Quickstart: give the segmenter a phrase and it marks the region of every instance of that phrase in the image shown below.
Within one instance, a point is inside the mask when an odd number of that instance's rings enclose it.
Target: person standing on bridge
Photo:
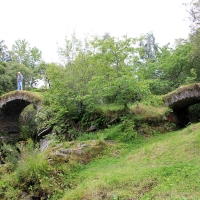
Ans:
[[[17,78],[17,90],[23,90],[22,81],[23,83],[23,76],[20,71],[19,73],[18,71]]]

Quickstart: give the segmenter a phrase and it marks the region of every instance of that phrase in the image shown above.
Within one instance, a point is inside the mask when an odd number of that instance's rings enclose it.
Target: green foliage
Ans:
[[[79,133],[79,135],[76,140],[80,141],[95,140],[101,140],[99,141],[105,140],[107,139],[107,135],[106,132],[105,134],[106,130],[103,131],[93,132],[90,133],[86,132]]]
[[[113,72],[112,77],[108,82],[106,76],[98,77],[94,77],[92,81],[91,80],[90,85],[92,89],[91,94],[93,97],[93,99],[96,99],[96,103],[98,103],[99,99],[101,98],[103,103],[109,104],[114,103],[119,105],[123,105],[126,108],[129,103],[133,103],[137,101],[140,101],[150,95],[150,92],[148,87],[148,83],[145,80],[138,82],[135,76],[132,74],[123,75],[119,77],[115,76]]]
[[[19,40],[16,40],[12,47],[12,54],[13,60],[17,62],[18,63],[23,64],[27,67],[35,68],[41,62],[41,58],[42,54],[40,50],[35,47],[31,48],[29,42],[25,40],[17,39]]]
[[[198,123],[200,118],[200,104],[198,103],[194,105],[191,105],[188,109],[188,117],[190,122],[193,123]]]
[[[190,81],[194,81],[196,80],[195,73],[195,69],[191,71],[192,68],[194,68],[191,61],[191,54],[193,46],[189,41],[180,39],[176,41],[174,48],[169,47],[169,45],[167,45],[159,49],[157,53],[157,59],[153,62],[150,60],[143,64],[140,68],[140,72],[144,77],[150,81],[150,87],[151,91],[155,94],[165,94],[177,88],[181,85],[187,83],[188,79],[188,74],[191,74],[192,80],[190,77]]]
[[[3,74],[4,74],[6,70],[4,65],[3,64],[5,63],[0,62],[0,73]]]
[[[142,102],[143,104],[148,105],[154,106],[157,107],[163,106],[163,101],[162,96],[156,95],[148,95]]]
[[[64,129],[68,129],[68,124],[73,122],[75,125],[78,121],[82,121],[83,127],[88,123],[85,117],[91,113],[95,113],[95,109],[100,105],[111,104],[116,104],[124,107],[125,111],[128,107],[128,104],[145,99],[150,93],[148,81],[141,79],[139,81],[136,73],[136,69],[134,65],[138,60],[137,49],[133,46],[140,40],[136,38],[129,38],[125,36],[121,39],[108,36],[103,39],[100,37],[93,37],[90,41],[87,37],[84,42],[77,39],[74,33],[69,40],[67,37],[65,46],[59,48],[59,54],[65,66],[60,66],[53,63],[45,66],[45,72],[50,84],[50,88],[46,96],[46,100],[51,106],[51,112],[54,119],[50,122],[57,125],[55,127],[58,132],[64,133]],[[97,119],[92,121],[91,125],[98,125],[104,123],[100,118],[98,123]],[[72,127],[71,132],[75,133],[73,128],[77,129],[77,127]]]
[[[124,142],[130,142],[134,141],[137,137],[138,135],[135,129],[135,126],[134,121],[135,120],[125,117],[121,119],[122,121],[119,125],[111,126],[108,127],[108,128],[101,131],[88,133],[81,133],[78,139],[79,140],[83,141],[84,140],[98,139],[99,140],[112,140]]]
[[[21,148],[21,155],[14,172],[10,172],[10,176],[4,176],[4,179],[1,179],[0,184],[0,193],[3,194],[3,199],[18,199],[22,196],[23,192],[28,192],[28,197],[37,197],[41,196],[45,198],[50,197],[54,197],[61,198],[60,193],[65,185],[66,181],[62,183],[63,180],[67,171],[59,171],[57,176],[53,170],[55,170],[50,166],[48,161],[44,152],[40,152],[37,148],[34,147],[33,143],[29,141],[29,142]],[[10,181],[10,177],[12,177],[12,181]],[[58,175],[63,175],[61,176]]]
[[[196,81],[200,81],[200,75],[199,62],[200,64],[199,54],[200,50],[199,46],[200,36],[199,29],[198,27],[197,31],[190,35],[189,40],[193,48],[192,48],[190,56],[191,68],[194,71],[191,71],[191,73],[192,77],[196,77]],[[194,74],[195,73],[197,74]]]
[[[0,85],[0,93],[2,87],[2,94],[6,92],[13,91],[11,90],[16,90],[17,86],[16,84],[17,76],[17,72],[20,71],[21,71],[24,77],[24,83],[23,81],[24,86],[24,90],[29,89],[29,81],[30,81],[33,74],[32,70],[29,68],[28,68],[22,64],[15,63],[13,62],[9,62],[7,65],[7,63],[0,65],[4,67],[5,68],[0,67],[3,71],[2,70],[3,74],[1,74]]]
[[[190,71],[191,76],[187,77],[186,78],[185,84],[189,84],[194,83],[197,78],[197,74],[195,69],[192,68]]]
[[[108,35],[101,37],[98,36],[87,38],[84,41],[78,40],[74,32],[70,38],[66,38],[64,47],[60,47],[58,52],[60,57],[63,62],[63,67],[53,63],[47,65],[43,65],[44,74],[50,85],[50,88],[47,93],[46,99],[51,106],[50,111],[52,119],[50,123],[55,125],[55,130],[60,133],[64,133],[68,131],[73,137],[78,134],[75,130],[88,125],[97,125],[98,121],[91,120],[92,123],[89,122],[90,114],[98,107],[110,104],[115,104],[121,106],[128,111],[128,106],[141,101],[147,105],[158,106],[162,106],[163,103],[160,97],[152,95],[151,92],[158,95],[167,93],[175,89],[184,84],[192,83],[198,80],[198,67],[192,66],[191,55],[194,45],[187,40],[177,40],[173,48],[168,45],[162,47],[158,47],[152,34],[147,34],[145,38],[130,38],[126,36],[119,38],[115,38]],[[138,42],[142,46],[137,46]],[[78,124],[80,121],[82,125]]]
[[[15,146],[8,144],[3,143],[0,148],[0,156],[1,154],[0,158],[1,158],[0,162],[6,163],[10,165],[10,167],[14,167],[14,166],[17,162],[19,158],[19,151],[16,146]]]
[[[99,74],[95,75],[89,83],[89,96],[91,96],[96,103],[116,103],[122,105],[126,108],[128,103],[140,100],[146,95],[149,94],[148,84],[144,80],[138,81],[136,70],[134,64],[136,64],[138,59],[137,53],[137,49],[133,47],[139,39],[135,38],[129,38],[126,36],[122,37],[121,39],[108,36],[105,40],[97,37],[92,41],[92,45],[97,49],[96,52],[97,52],[94,56],[95,65],[100,65],[101,71],[99,71]]]
[[[34,139],[35,138],[36,130],[37,125],[35,119],[36,111],[37,113],[36,109],[32,103],[31,105],[27,106],[22,112],[20,115],[19,120],[21,136],[22,139],[26,140],[30,138]]]
[[[2,42],[4,41],[0,41],[0,71],[1,75],[0,84],[0,95],[7,92],[14,90],[16,90],[17,86],[16,87],[17,72],[19,71],[23,74],[24,78],[23,82],[25,91],[26,90],[30,90],[29,89],[34,87],[40,77],[38,72],[39,64],[40,64],[42,59],[42,55],[40,51],[35,47],[31,48],[29,43],[27,41],[23,40],[17,40],[13,46],[12,51],[7,52],[7,48]]]
[[[122,123],[120,125],[120,131],[123,135],[120,140],[123,142],[129,142],[136,138],[137,138],[138,133],[137,132],[135,128],[134,118],[127,118],[127,116],[123,118],[122,119]]]

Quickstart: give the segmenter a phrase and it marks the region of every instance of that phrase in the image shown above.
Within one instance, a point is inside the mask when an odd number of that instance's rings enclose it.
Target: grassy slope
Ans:
[[[200,128],[200,124],[195,124],[188,127],[181,131],[173,132],[163,135],[158,135],[152,138],[147,138],[139,142],[130,144],[116,144],[107,151],[107,155],[94,161],[77,171],[77,172],[74,176],[74,180],[77,184],[77,186],[65,192],[63,200],[82,199],[132,199],[199,199],[200,195]]]

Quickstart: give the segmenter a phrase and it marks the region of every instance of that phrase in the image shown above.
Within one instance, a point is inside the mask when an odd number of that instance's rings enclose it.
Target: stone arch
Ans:
[[[199,103],[200,103],[200,83],[195,83],[197,84],[194,84],[183,86],[172,92],[163,96],[163,100],[166,106],[170,107],[171,108],[173,112],[171,113],[169,117],[171,121],[175,122],[177,124],[181,125],[185,125],[189,122],[188,117],[188,110],[189,106]]]
[[[24,108],[30,104],[33,103],[35,104],[37,109],[38,109],[42,102],[42,98],[37,95],[37,94],[33,92],[23,91],[12,91],[0,97],[0,132],[1,132],[5,134],[15,133],[19,133],[19,117]]]

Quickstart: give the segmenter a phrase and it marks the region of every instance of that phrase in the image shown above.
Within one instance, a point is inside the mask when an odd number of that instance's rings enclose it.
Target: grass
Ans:
[[[144,137],[138,136],[128,142],[119,142],[123,140],[110,141],[109,147],[103,150],[103,155],[96,158],[87,164],[83,165],[75,164],[69,169],[67,163],[57,163],[51,164],[47,162],[47,155],[43,152],[30,150],[26,151],[21,155],[21,159],[16,166],[16,170],[5,175],[5,168],[0,169],[0,191],[6,192],[5,196],[9,199],[16,199],[21,197],[21,191],[26,191],[33,196],[38,195],[43,191],[49,200],[97,200],[101,199],[114,200],[131,200],[136,199],[140,200],[155,199],[199,199],[200,195],[200,128],[200,123],[193,124],[180,131],[170,132],[166,134],[159,134],[149,137]],[[109,136],[119,138],[123,137],[124,133],[119,131],[118,126],[114,126],[104,131],[98,133],[98,136],[90,134],[90,139],[109,139]]]
[[[200,124],[196,124],[188,127],[181,131],[173,132],[163,135],[159,135],[136,144],[119,144],[109,151],[107,155],[100,159],[96,160],[85,167],[85,169],[81,170],[77,176],[77,181],[78,183],[76,187],[67,191],[62,199],[64,200],[71,199],[131,199],[199,199],[200,193],[200,160],[199,156],[200,150],[200,130],[199,132]]]
[[[158,96],[154,95],[150,97],[142,102],[136,102],[133,104],[128,104],[128,110],[124,110],[124,107],[119,105],[113,104],[104,105],[100,105],[97,107],[96,108],[100,110],[104,113],[109,116],[119,116],[121,113],[121,116],[129,114],[139,118],[144,121],[149,121],[147,120],[154,121],[152,120],[159,121],[164,121],[166,120],[166,116],[168,116],[171,111],[172,110],[168,107],[164,105],[163,98],[163,97]]]
[[[152,119],[150,120],[155,119],[164,120],[163,117],[168,115],[166,114],[170,112],[170,111],[168,107],[164,106],[154,107],[150,105],[147,105],[139,103],[137,104],[136,104],[132,106],[131,105],[130,112],[132,113],[136,116],[137,116],[144,119]]]
[[[4,102],[8,100],[6,99],[12,98],[10,97],[21,96],[21,98],[25,98],[25,99],[30,101],[33,102],[31,101],[41,102],[43,101],[43,97],[41,93],[37,92],[23,91],[25,90],[21,91],[14,90],[14,91],[9,92],[1,96],[0,97],[0,101]]]
[[[116,112],[123,109],[123,106],[121,105],[112,104],[108,104],[106,105],[105,103],[104,105],[96,106],[96,108],[106,113],[109,112]]]

